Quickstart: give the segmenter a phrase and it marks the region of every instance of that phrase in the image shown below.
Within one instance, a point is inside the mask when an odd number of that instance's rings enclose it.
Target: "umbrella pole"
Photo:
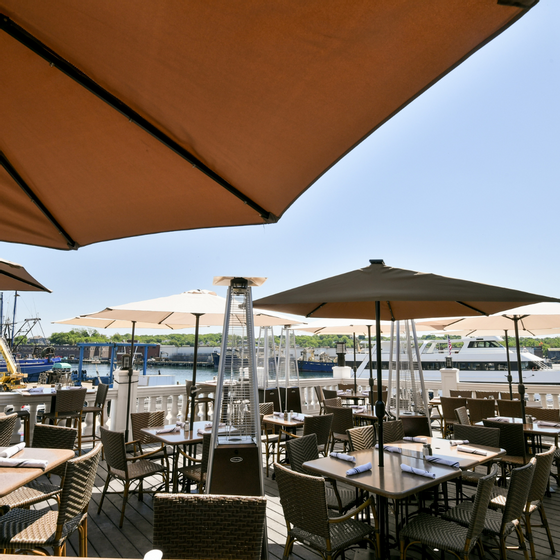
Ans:
[[[508,372],[507,379],[509,387],[510,399],[511,400],[513,399],[512,382],[511,365],[509,353],[509,349],[508,332],[506,329],[504,332],[505,333],[506,353]]]
[[[525,388],[523,384],[522,365],[521,360],[519,335],[518,322],[520,318],[519,316],[515,316],[513,320],[514,320],[515,335],[516,341],[516,346],[518,367],[518,371],[519,383],[518,388],[522,409],[522,414],[523,422],[526,423],[525,406]]]
[[[132,321],[131,349],[131,358],[128,371],[128,384],[127,407],[126,419],[125,436],[125,442],[129,441],[128,434],[129,436],[129,428],[131,391],[131,387],[133,371],[134,344],[135,331],[135,327],[136,321]]]
[[[193,366],[193,372],[191,392],[190,399],[191,397],[191,412],[190,416],[189,429],[192,434],[195,413],[196,387],[197,361],[198,351],[199,327],[199,322],[201,314],[194,314],[196,318],[195,323],[195,338],[194,343]],[[188,394],[186,398],[189,398]]]
[[[353,336],[353,346],[354,352],[353,350],[354,358],[353,368],[354,372],[354,394],[357,394],[357,376],[356,355],[356,334],[354,331]]]
[[[385,406],[382,399],[382,364],[381,359],[382,355],[381,348],[381,335],[380,312],[380,301],[375,301],[376,319],[376,349],[377,371],[377,392],[376,413],[378,420],[379,446],[379,466],[384,467],[383,438],[383,420],[385,413]]]

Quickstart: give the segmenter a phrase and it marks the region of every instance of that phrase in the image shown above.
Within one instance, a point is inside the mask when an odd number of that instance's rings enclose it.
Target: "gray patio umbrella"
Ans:
[[[382,260],[371,260],[368,267],[322,280],[257,300],[253,305],[274,310],[316,318],[347,318],[375,320],[377,344],[377,394],[376,413],[379,424],[379,441],[383,441],[383,421],[385,406],[382,400],[381,353],[381,320],[392,320],[440,317],[475,316],[488,315],[523,305],[540,302],[560,302],[560,299],[494,286],[431,274],[412,271],[386,266]],[[373,376],[370,344],[370,397],[373,404]],[[383,467],[383,453],[380,445],[379,462]]]
[[[38,282],[35,278],[30,275],[22,265],[2,259],[0,259],[0,290],[13,291],[43,291],[51,293],[51,290],[50,290]]]

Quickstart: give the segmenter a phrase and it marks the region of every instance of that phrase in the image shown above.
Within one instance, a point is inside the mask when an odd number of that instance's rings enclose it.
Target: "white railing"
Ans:
[[[131,412],[162,410],[167,410],[166,423],[173,423],[179,419],[185,419],[186,402],[187,397],[184,385],[139,386],[133,383]],[[110,429],[124,429],[124,422],[128,392],[127,384],[121,383],[108,391],[105,418],[105,425]],[[31,431],[35,424],[38,410],[42,408],[49,410],[51,398],[49,395],[7,393],[0,393],[0,411],[4,411],[9,405],[17,409],[23,406],[29,407],[31,417]],[[303,413],[312,414],[319,412],[319,405],[315,389],[316,385],[328,389],[336,389],[339,383],[349,383],[350,379],[317,378],[300,380],[300,392]],[[560,402],[560,384],[556,385],[527,385],[526,390],[529,402],[540,400],[543,406],[559,408]],[[508,384],[480,383],[457,383],[457,389],[475,392],[477,390],[509,392]],[[207,412],[203,403],[199,405],[196,414],[197,420],[212,419],[213,408],[210,402]],[[438,381],[425,381],[426,390],[436,396],[442,394],[442,383]],[[92,416],[88,415],[84,420],[82,428],[85,437],[92,432]],[[359,390],[369,391],[369,382],[367,378],[358,378],[357,383]],[[95,393],[86,395],[87,404],[92,405],[95,399]],[[199,396],[213,396],[212,393],[199,394]],[[18,423],[16,430],[21,432],[21,427]],[[514,391],[518,390],[514,384]]]

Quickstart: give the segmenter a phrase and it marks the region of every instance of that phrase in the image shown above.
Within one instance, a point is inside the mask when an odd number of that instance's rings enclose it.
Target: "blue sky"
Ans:
[[[50,322],[114,305],[169,295],[196,288],[211,289],[214,275],[267,276],[267,283],[253,291],[254,299],[368,265],[370,258],[383,258],[387,265],[455,277],[560,297],[560,265],[556,243],[559,239],[560,133],[560,1],[542,0],[528,14],[408,106],[341,161],[296,201],[277,224],[168,233],[96,244],[72,253],[0,242],[0,257],[23,264],[37,279],[52,290],[52,294],[24,292],[18,301],[18,318],[40,316],[45,334],[71,329]],[[4,298],[11,310],[14,295],[5,292]],[[214,290],[225,297],[225,287]]]

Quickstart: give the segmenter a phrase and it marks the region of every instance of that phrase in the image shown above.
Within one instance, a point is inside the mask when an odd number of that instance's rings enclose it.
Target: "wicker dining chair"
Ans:
[[[480,539],[484,524],[486,514],[497,474],[497,469],[495,466],[490,474],[480,479],[473,505],[469,524],[465,527],[453,521],[430,515],[426,513],[420,513],[400,531],[400,560],[405,560],[409,546],[415,544],[427,545],[429,548],[449,551],[462,560],[469,560],[471,552],[478,543],[482,556],[483,550]]]
[[[351,452],[374,448],[376,441],[376,433],[374,425],[367,425],[348,429],[346,431],[349,442],[349,452]]]
[[[317,441],[316,434],[311,434],[286,442],[286,451],[289,463],[292,470],[303,474],[311,474],[303,468],[303,463],[315,460],[319,458],[319,454],[317,450]],[[330,509],[336,509],[341,515],[357,504],[356,490],[343,487],[339,488],[335,480],[329,480],[325,489],[327,504]]]
[[[49,471],[49,475],[55,474],[61,478],[60,486],[48,480],[36,479],[6,495],[0,498],[0,513],[4,514],[12,508],[25,508],[52,498],[59,500],[59,496],[61,492],[66,469],[66,463]],[[64,449],[72,450],[77,436],[77,429],[68,427],[37,424],[34,429],[32,447],[37,448]]]
[[[401,415],[399,419],[403,427],[404,436],[432,436],[431,432],[430,419],[425,416],[409,416]]]
[[[336,398],[338,395],[337,390],[323,389],[323,394],[325,399],[327,399]]]
[[[487,418],[491,419],[495,416],[496,408],[496,404],[494,399],[477,398],[473,399],[469,398],[467,402],[467,406],[471,423],[475,424]]]
[[[105,405],[109,386],[108,384],[100,383],[98,384],[95,400],[93,406],[85,406],[82,410],[82,414],[84,417],[88,414],[92,414],[92,428],[91,435],[87,436],[87,441],[91,441],[94,446],[96,441],[100,441],[100,436],[97,434],[96,421],[99,416],[101,426],[103,426],[105,421],[104,416]]]
[[[15,413],[3,416],[0,416],[0,447],[6,447],[10,446],[11,439],[17,418],[19,416]]]
[[[330,407],[325,404],[325,415],[333,414],[331,433],[330,447],[332,452],[336,443],[342,443],[345,451],[348,444],[348,437],[346,430],[354,427],[353,412],[352,408],[344,408]]]
[[[510,484],[503,511],[487,510],[483,528],[483,535],[493,538],[497,543],[497,547],[500,551],[500,560],[507,560],[506,538],[513,532],[517,533],[519,548],[524,554],[525,560],[529,560],[521,523],[529,492],[535,471],[536,459],[534,458],[524,466],[512,470]],[[474,511],[474,504],[470,502],[463,502],[442,514],[443,519],[455,522],[464,526],[468,526]]]
[[[241,496],[194,494],[162,494],[155,494],[153,508],[153,547],[162,551],[165,559],[183,559],[181,558],[228,560],[235,558],[241,560],[260,560],[263,548],[266,523],[266,498],[258,496]]]
[[[466,398],[468,399],[472,397],[472,391],[470,390],[450,390],[450,397],[459,397]]]
[[[306,416],[304,420],[303,431],[301,435],[294,434],[283,429],[280,431],[280,439],[278,447],[277,459],[279,463],[280,457],[281,449],[285,447],[289,440],[312,434],[316,434],[317,448],[317,452],[326,456],[328,452],[329,443],[331,435],[331,429],[334,416],[331,412],[326,414],[313,416]]]
[[[516,392],[512,392],[512,393],[511,397],[509,391],[501,391],[500,394],[500,399],[507,400],[519,400],[520,398],[520,393]]]
[[[168,460],[169,452],[165,444],[151,435],[143,431],[143,429],[160,427],[165,424],[166,410],[158,410],[160,411],[138,412],[130,414],[132,433],[133,440],[127,442],[127,447],[132,445],[133,453],[134,456],[141,456],[148,457],[152,460],[161,460],[162,463]]]
[[[266,475],[269,476],[270,456],[274,461],[274,457],[280,436],[279,434],[274,433],[273,428],[263,422],[263,416],[272,415],[274,411],[274,402],[263,402],[259,404],[259,412],[261,420],[261,443],[265,446],[266,466]]]
[[[560,409],[548,408],[531,408],[530,414],[538,420],[543,421],[555,422],[560,423]]]
[[[327,560],[335,559],[350,547],[366,540],[374,547],[377,557],[379,557],[380,541],[378,526],[364,523],[352,518],[358,513],[371,505],[374,512],[374,500],[370,497],[357,508],[350,511],[341,517],[329,518],[325,491],[326,483],[324,478],[298,473],[276,463],[274,466],[280,499],[287,527],[287,537],[283,558],[289,558],[295,542],[297,541],[317,551]]]
[[[458,424],[467,425],[471,425],[471,423],[467,409],[465,406],[463,406],[458,408],[454,411],[456,419]]]
[[[400,420],[393,421],[383,422],[383,444],[385,444],[401,440],[405,437],[403,422]]]
[[[210,453],[211,433],[203,434],[202,452],[200,460],[190,456],[179,449],[175,450],[189,460],[191,464],[183,467],[178,467],[178,473],[182,475],[187,479],[194,482],[197,486],[198,492],[202,493],[205,485],[208,465],[208,458]]]
[[[325,407],[338,408],[342,408],[342,398],[340,397],[335,397],[333,398],[327,398],[324,400],[323,407],[323,413],[325,408]]]
[[[16,549],[41,552],[45,547],[53,548],[55,556],[66,556],[66,540],[77,529],[79,533],[79,545],[78,556],[87,558],[87,511],[91,498],[101,451],[100,443],[94,449],[84,455],[68,461],[66,465],[66,473],[62,487],[58,511],[47,508],[36,510],[13,508],[0,518],[0,549]]]
[[[112,478],[118,478],[124,482],[124,489],[123,502],[119,526],[122,528],[130,487],[133,482],[139,481],[139,500],[143,502],[143,479],[156,474],[162,475],[167,492],[169,489],[168,460],[164,466],[146,459],[144,455],[127,457],[126,450],[125,436],[123,432],[111,431],[101,427],[101,437],[105,453],[107,468],[107,476],[98,509],[98,515],[101,511],[104,499]]]
[[[523,410],[521,401],[517,401],[506,399],[497,399],[498,412],[499,416],[508,417],[523,418]]]
[[[555,549],[550,529],[544,508],[544,498],[548,486],[550,473],[556,447],[552,446],[548,451],[535,455],[536,465],[523,516],[527,540],[529,541],[532,559],[536,560],[536,556],[532,528],[544,528],[546,532],[551,552],[554,556]],[[504,489],[500,489],[501,491],[496,496],[491,499],[490,506],[492,508],[504,510],[507,502],[507,497],[508,491]],[[535,511],[539,512],[541,520],[541,525],[531,525],[531,516]]]
[[[54,401],[53,409],[48,413],[44,413],[42,421],[44,423],[50,422],[56,425],[64,419],[69,424],[78,429],[77,445],[78,453],[81,453],[82,433],[82,424],[84,403],[86,398],[87,388],[73,388],[71,389],[61,390],[57,391]]]
[[[325,399],[322,386],[318,385],[314,387],[316,394],[318,403],[320,408],[320,414],[324,414],[324,401]]]
[[[452,434],[453,426],[457,422],[454,410],[461,407],[466,407],[467,399],[462,397],[442,397],[440,398],[443,421],[443,438]]]
[[[500,395],[499,391],[475,391],[475,395],[477,399],[484,399],[497,400],[500,396]]]

